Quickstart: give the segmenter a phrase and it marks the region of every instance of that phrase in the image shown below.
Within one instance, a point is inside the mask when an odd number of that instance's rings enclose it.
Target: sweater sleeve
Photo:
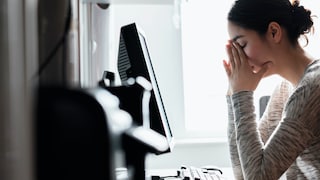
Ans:
[[[289,99],[283,115],[280,122],[266,143],[263,143],[259,132],[255,118],[253,102],[253,92],[242,91],[232,95],[231,100],[234,113],[234,126],[236,137],[236,142],[241,166],[244,179],[262,179],[266,180],[271,179],[278,179],[290,166],[294,162],[298,155],[304,151],[312,141],[317,130],[315,126],[320,105],[314,96],[318,96],[314,89],[309,87],[301,87]]]
[[[271,95],[268,103],[264,113],[260,120],[258,122],[258,127],[261,138],[265,144],[279,123],[281,119],[283,111],[285,104],[286,103],[289,96],[290,92],[292,92],[292,87],[289,83],[288,81],[284,80],[277,86]]]
[[[232,167],[234,176],[236,180],[242,180],[243,178],[243,176],[240,162],[238,152],[236,141],[236,139],[234,117],[233,113],[234,114],[232,105],[231,98],[230,96],[227,96],[228,114],[228,138],[229,152],[231,160]]]
[[[291,90],[291,85],[287,81],[283,81],[280,85],[276,87],[271,96],[267,107],[261,119],[258,121],[259,123],[258,127],[261,138],[264,144],[266,142],[275,128],[279,122],[281,118],[284,105],[288,97]],[[228,134],[229,152],[230,156],[235,179],[243,179],[243,175],[236,142],[236,137],[234,117],[234,113],[232,103],[231,96],[227,96],[228,114]]]
[[[259,121],[258,129],[262,139],[263,143],[265,143],[279,122],[281,118],[284,104],[287,100],[288,95],[290,90],[289,90],[291,85],[286,81],[283,81],[280,85],[276,87],[271,96],[267,107],[262,117]],[[228,114],[228,135],[229,151],[233,170],[235,179],[243,179],[243,175],[236,142],[235,124],[234,119],[234,114],[232,104],[231,96],[227,96]]]

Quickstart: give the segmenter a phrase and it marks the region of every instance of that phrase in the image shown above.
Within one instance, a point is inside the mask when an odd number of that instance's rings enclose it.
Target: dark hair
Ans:
[[[289,40],[293,44],[295,44],[300,36],[310,32],[313,25],[313,21],[311,17],[311,11],[304,8],[304,6],[300,6],[298,1],[296,0],[291,4],[289,0],[236,0],[228,14],[228,20],[244,28],[251,29],[257,31],[260,35],[264,35],[266,33],[268,26],[270,22],[277,22],[279,25],[287,30]]]

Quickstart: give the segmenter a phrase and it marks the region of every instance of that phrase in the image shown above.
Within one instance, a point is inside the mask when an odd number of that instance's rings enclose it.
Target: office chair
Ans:
[[[260,119],[262,117],[264,112],[265,112],[267,106],[270,98],[271,97],[267,95],[265,96],[260,97],[259,102],[259,115]]]
[[[115,179],[114,154],[116,150],[114,140],[119,132],[113,132],[115,128],[110,127],[110,116],[111,110],[124,113],[117,109],[118,102],[113,95],[102,89],[97,89],[93,91],[77,90],[58,87],[41,87],[38,91],[36,103],[36,120],[35,124],[36,154],[36,176],[38,180],[110,180]],[[123,121],[123,119],[118,122],[126,122],[122,129],[130,126],[130,120]],[[105,111],[109,108],[109,112]],[[121,131],[120,127],[117,131]],[[124,116],[118,116],[123,118]]]

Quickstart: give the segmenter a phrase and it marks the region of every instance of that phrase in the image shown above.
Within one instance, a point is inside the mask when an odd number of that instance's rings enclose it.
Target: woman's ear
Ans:
[[[267,35],[273,42],[278,43],[279,43],[282,38],[282,29],[280,25],[276,22],[270,22],[269,26],[268,27]]]

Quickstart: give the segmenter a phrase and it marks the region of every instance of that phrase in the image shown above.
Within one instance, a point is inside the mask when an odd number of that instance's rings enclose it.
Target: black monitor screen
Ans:
[[[119,47],[118,62],[118,69],[121,80],[123,82],[127,81],[130,78],[136,78],[140,76],[144,77],[151,83],[152,87],[151,96],[149,105],[150,123],[150,127],[155,131],[161,134],[167,138],[170,147],[168,151],[171,151],[173,147],[173,136],[170,127],[168,119],[163,102],[161,96],[160,90],[156,79],[156,75],[153,68],[150,56],[147,45],[146,37],[143,31],[134,23],[121,27]]]

